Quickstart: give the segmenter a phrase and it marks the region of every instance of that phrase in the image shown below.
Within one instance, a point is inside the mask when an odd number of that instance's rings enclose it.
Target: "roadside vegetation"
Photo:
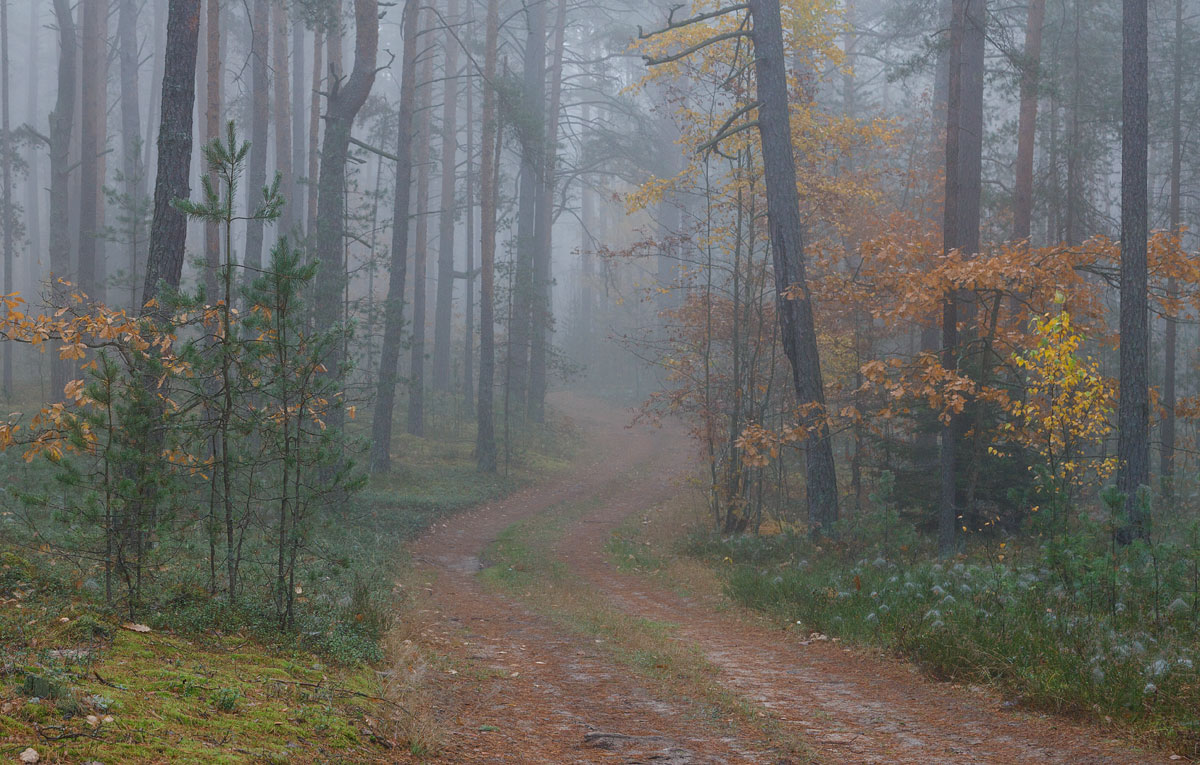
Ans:
[[[1194,524],[1181,523],[1146,541],[1127,546],[1112,545],[1111,535],[1084,517],[1071,532],[1056,535],[1010,534],[978,537],[964,554],[941,560],[908,522],[884,505],[850,521],[827,539],[815,540],[795,532],[718,536],[702,530],[685,542],[686,553],[711,565],[732,601],[766,612],[786,625],[896,652],[914,661],[937,679],[986,684],[999,688],[1013,706],[1082,716],[1193,755],[1200,752],[1200,640],[1195,609],[1200,581]]]
[[[571,427],[555,416],[541,429],[526,428],[514,443],[510,473],[479,473],[475,468],[473,422],[448,417],[435,438],[397,437],[405,459],[389,474],[372,477],[347,505],[320,510],[312,518],[314,542],[298,560],[296,620],[290,628],[280,629],[270,598],[242,598],[236,605],[212,596],[194,577],[205,565],[205,546],[177,548],[155,572],[155,587],[134,618],[119,604],[105,604],[102,562],[62,554],[73,531],[72,517],[29,504],[0,517],[0,755],[15,757],[27,748],[64,761],[101,760],[186,762],[380,760],[397,748],[419,754],[438,747],[437,725],[425,707],[424,667],[439,660],[417,641],[419,626],[410,562],[402,546],[439,519],[502,496],[538,477],[562,470],[573,447]],[[55,463],[5,455],[3,470],[24,486],[53,486]],[[257,581],[251,574],[244,585],[253,592]]]

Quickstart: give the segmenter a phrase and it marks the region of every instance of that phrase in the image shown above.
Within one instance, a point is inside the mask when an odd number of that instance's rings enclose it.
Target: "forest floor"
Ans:
[[[422,706],[440,729],[430,736],[435,760],[447,762],[800,763],[1152,763],[1183,758],[1121,742],[1114,731],[1026,710],[990,689],[934,682],[904,661],[777,624],[724,601],[715,575],[696,562],[663,558],[651,539],[678,532],[679,513],[697,505],[691,445],[680,427],[628,427],[630,415],[595,401],[574,397],[559,400],[560,411],[573,413],[585,440],[572,468],[556,478],[438,523],[412,545],[419,599],[405,644],[419,643],[439,659],[425,676]]]

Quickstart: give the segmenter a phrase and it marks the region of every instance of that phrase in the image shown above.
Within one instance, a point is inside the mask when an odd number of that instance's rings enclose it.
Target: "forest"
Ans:
[[[1159,762],[1200,760],[1200,240],[1200,155],[1190,138],[1200,117],[1198,0],[600,0],[0,0],[0,760],[25,762],[645,762],[698,763]]]

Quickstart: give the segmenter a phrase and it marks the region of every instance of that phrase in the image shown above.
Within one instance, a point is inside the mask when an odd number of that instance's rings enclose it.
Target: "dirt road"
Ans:
[[[693,450],[679,429],[626,428],[630,416],[592,400],[570,399],[568,407],[586,441],[585,455],[566,475],[440,524],[413,545],[413,554],[427,569],[430,626],[425,635],[454,665],[438,673],[437,705],[447,728],[439,761],[526,763],[783,763],[1144,763],[1168,761],[1165,754],[1135,750],[1104,738],[1103,732],[1068,721],[1010,710],[991,692],[928,681],[904,663],[780,630],[709,599],[681,596],[640,575],[619,572],[604,552],[609,536],[626,518],[673,497]],[[714,670],[716,680],[744,709],[736,716],[634,667],[610,641],[566,626],[552,612],[517,593],[499,594],[479,581],[482,551],[510,525],[535,517],[551,518],[557,513],[566,519],[551,551],[580,584],[566,594],[578,600],[581,585],[617,613],[671,626],[669,640],[680,642]],[[788,739],[803,740],[803,747],[780,747]]]

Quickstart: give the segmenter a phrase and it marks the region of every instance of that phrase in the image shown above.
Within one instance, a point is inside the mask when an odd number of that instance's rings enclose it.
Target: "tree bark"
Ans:
[[[36,285],[45,275],[39,271],[42,260],[43,246],[41,222],[41,210],[43,189],[38,152],[30,152],[28,156],[28,182],[26,186],[26,214],[29,243],[29,251],[34,254],[27,263],[28,277],[32,286]],[[27,95],[27,122],[32,125],[38,122],[39,110],[40,66],[33,66],[29,73]],[[30,14],[30,61],[40,62],[41,22],[41,4],[34,4]]]
[[[287,11],[281,2],[271,3],[272,27],[272,65],[274,77],[273,92],[276,171],[281,175],[281,188],[287,198],[279,220],[280,235],[290,235],[297,219],[294,190],[292,117],[290,99],[289,35]]]
[[[451,331],[455,275],[454,252],[455,235],[457,147],[458,43],[453,30],[448,27],[445,32],[443,47],[443,100],[441,145],[442,157],[439,223],[438,268],[434,326],[433,389],[446,392],[450,387]],[[443,16],[448,26],[458,22],[458,0],[447,0]]]
[[[534,261],[537,246],[536,213],[544,176],[545,147],[544,142],[545,108],[545,57],[546,17],[545,2],[528,4],[525,9],[528,33],[526,38],[521,109],[522,117],[519,135],[521,146],[521,163],[519,177],[517,240],[513,303],[514,309],[509,319],[509,353],[507,374],[509,390],[506,394],[509,401],[518,403],[525,415],[528,396],[529,370],[535,295]]]
[[[1030,0],[1026,31],[1025,47],[1020,84],[1020,97],[1017,156],[1015,170],[1014,217],[1013,240],[1018,241],[1028,240],[1030,235],[1033,201],[1033,172],[1036,126],[1039,96],[1042,36],[1046,0]]]
[[[1176,438],[1176,426],[1177,320],[1172,310],[1166,311],[1164,346],[1164,377],[1162,399],[1164,414],[1161,429],[1160,477],[1164,504],[1170,506],[1174,497],[1174,469]],[[1183,66],[1183,0],[1175,0],[1175,35],[1173,57],[1173,85],[1171,125],[1171,152],[1169,216],[1172,235],[1183,237],[1181,188],[1182,162],[1182,95]],[[1173,276],[1168,280],[1167,296],[1170,301],[1178,298],[1178,284]]]
[[[221,136],[222,91],[221,19],[220,0],[206,0],[206,77],[205,144],[217,139]],[[207,298],[211,302],[215,302],[218,295],[218,274],[221,268],[220,227],[216,221],[207,221],[204,226],[204,243],[205,261],[204,280]],[[210,179],[216,189],[217,178],[216,173],[210,173]]]
[[[475,118],[474,111],[474,83],[469,77],[466,82],[465,111],[466,118],[465,171],[464,185],[465,189],[465,248],[466,264],[464,294],[464,311],[465,315],[463,369],[463,392],[464,408],[467,415],[473,414],[475,402],[474,365],[475,301],[475,211],[476,183],[473,164]],[[468,15],[473,27],[474,12]]]
[[[258,276],[263,264],[264,221],[254,218],[253,213],[261,203],[262,189],[267,182],[266,166],[267,162],[270,100],[269,66],[270,18],[270,0],[252,0],[250,65],[251,69],[251,121],[250,144],[246,175],[245,199],[247,216],[243,257],[244,281],[248,283]]]
[[[1139,496],[1141,488],[1149,485],[1149,397],[1148,382],[1149,350],[1147,276],[1148,52],[1148,19],[1147,0],[1123,0],[1122,115],[1121,254],[1119,281],[1120,301],[1120,328],[1117,486],[1124,493],[1129,526],[1124,536],[1129,539],[1148,537],[1148,526],[1145,510]]]
[[[552,238],[557,134],[561,99],[567,0],[559,0],[556,13],[554,58],[549,81],[550,94],[545,127],[545,152],[542,181],[535,217],[535,234],[538,242],[534,254],[534,300],[531,318],[531,341],[528,410],[530,419],[535,422],[543,422],[548,378],[547,362],[550,351],[553,326]]]
[[[496,179],[493,169],[497,152],[497,96],[494,86],[497,68],[498,20],[498,0],[488,0],[485,40],[480,176],[480,356],[478,401],[476,409],[477,423],[476,457],[479,470],[494,473],[497,468],[497,454],[494,430],[494,384],[495,362],[494,321],[494,267],[496,240]]]
[[[49,239],[52,293],[57,305],[65,298],[65,291],[57,280],[73,278],[70,265],[71,255],[71,238],[69,228],[63,223],[68,220],[70,203],[70,146],[75,114],[75,89],[77,76],[77,38],[70,0],[55,0],[54,4],[59,40],[56,105],[49,118],[51,179],[50,196],[50,219],[58,224],[51,226]],[[67,363],[56,355],[51,358],[51,391],[56,400],[62,396],[67,380]]]
[[[189,175],[193,137],[193,115],[195,95],[195,76],[198,39],[200,0],[170,0],[167,24],[167,55],[164,62],[156,181],[147,270],[143,296],[144,303],[159,296],[161,284],[176,290],[180,284],[186,244],[187,221],[184,215],[172,206],[173,200],[190,197]]]
[[[416,156],[417,178],[416,219],[413,262],[413,313],[411,327],[409,390],[407,413],[407,433],[424,436],[424,388],[425,344],[427,317],[427,305],[428,220],[431,150],[431,130],[433,55],[427,52],[419,76],[419,85],[422,89],[418,109],[417,151]]]
[[[946,187],[944,221],[944,252],[959,250],[966,258],[978,254],[980,246],[980,208],[982,181],[983,81],[986,14],[986,0],[955,0],[952,21],[947,121]],[[941,433],[941,484],[938,519],[939,554],[949,556],[957,549],[962,513],[958,500],[959,443],[965,431],[967,419],[965,413],[953,413]],[[973,313],[968,296],[952,291],[945,299],[943,322],[943,364],[948,370],[961,374],[960,364],[963,342],[957,327]]]
[[[98,247],[103,227],[101,209],[103,178],[101,157],[106,142],[107,28],[108,4],[103,0],[84,0],[81,10],[82,16],[81,52],[83,81],[82,86],[79,225],[78,234],[78,272],[79,286],[93,300],[103,301],[105,297],[104,264],[99,261]]]
[[[319,329],[330,330],[341,320],[346,276],[343,244],[345,208],[346,164],[354,119],[367,99],[375,80],[378,43],[378,0],[355,0],[356,43],[353,69],[348,79],[330,78],[318,186],[318,211],[316,219],[316,252],[321,264],[321,277],[317,282],[315,321]],[[341,343],[336,343],[330,353],[325,366],[334,374],[344,362]],[[344,420],[343,407],[333,404],[327,413],[327,426],[339,431]]]
[[[0,171],[3,187],[0,191],[0,205],[3,209],[4,291],[5,296],[14,292],[13,277],[14,243],[13,226],[15,221],[12,196],[12,146],[4,145]],[[0,0],[0,90],[0,126],[5,144],[11,143],[9,55],[8,0]],[[15,343],[4,343],[2,379],[3,393],[6,399],[11,398],[13,391],[13,354]]]
[[[291,106],[292,136],[292,184],[288,192],[289,203],[292,207],[292,230],[298,237],[302,238],[306,207],[303,180],[306,165],[305,104],[306,87],[304,65],[305,25],[293,20],[292,25],[291,69],[292,91]]]
[[[805,445],[809,523],[813,534],[824,534],[838,518],[838,494],[830,431],[828,424],[811,297],[805,273],[803,223],[800,215],[795,160],[792,146],[784,46],[778,0],[748,0],[753,20],[752,40],[754,48],[757,95],[760,102],[758,126],[762,146],[770,238],[782,343],[792,368],[794,389],[804,425],[810,429]]]
[[[394,196],[392,236],[388,291],[384,308],[384,333],[380,356],[379,376],[375,408],[373,414],[370,465],[372,472],[385,473],[389,471],[395,395],[403,330],[411,198],[413,121],[416,92],[417,38],[420,12],[418,0],[407,0],[404,8],[402,65],[396,151],[396,183]]]
[[[137,0],[120,0],[118,25],[120,74],[121,78],[121,117],[123,146],[122,150],[124,183],[124,193],[133,205],[139,205],[145,193],[145,173],[142,165],[139,86],[139,61],[137,31]],[[140,269],[142,242],[133,241],[128,244],[129,248],[128,260],[129,302],[132,311],[138,308],[138,276]]]
[[[319,143],[321,120],[319,91],[323,76],[322,66],[324,34],[318,30],[314,33],[312,79],[309,108],[309,114],[306,203],[307,203],[305,228],[310,248],[315,240],[318,197],[316,186],[319,170]]]

